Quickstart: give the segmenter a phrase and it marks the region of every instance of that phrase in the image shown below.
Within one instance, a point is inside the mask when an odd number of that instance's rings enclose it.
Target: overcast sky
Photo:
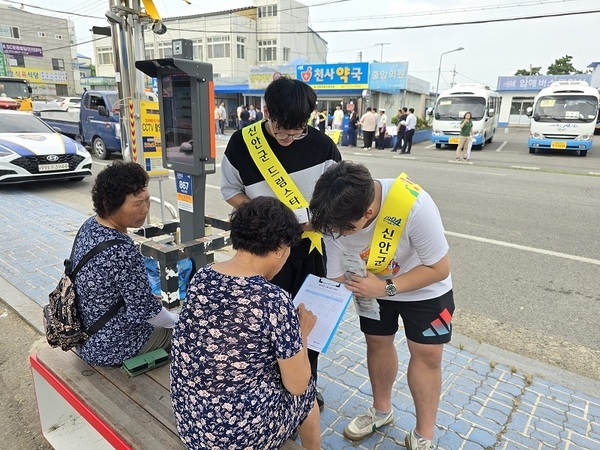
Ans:
[[[447,0],[413,1],[397,0],[306,0],[302,3],[310,7],[310,25],[328,44],[328,63],[382,60],[409,62],[409,74],[430,82],[432,91],[435,87],[441,53],[463,46],[463,51],[445,54],[442,59],[440,91],[451,83],[478,82],[496,87],[498,76],[512,75],[519,69],[529,68],[530,64],[542,67],[542,73],[559,57],[571,54],[575,68],[583,70],[592,62],[600,60],[599,26],[600,18],[600,0]],[[56,3],[45,0],[25,0],[25,9],[31,12],[68,18],[76,24],[78,42],[90,41],[90,27],[107,25],[103,14],[108,8],[109,0],[62,0]],[[155,5],[163,17],[190,15],[251,6],[253,0],[193,0],[188,4],[182,0],[155,0]],[[92,45],[88,43],[79,46],[79,52],[92,57]],[[599,11],[595,13],[577,14],[585,11]],[[554,14],[566,14],[558,17],[547,17]],[[538,15],[535,19],[517,20]],[[50,10],[70,12],[62,14]],[[8,2],[16,5],[20,2]]]

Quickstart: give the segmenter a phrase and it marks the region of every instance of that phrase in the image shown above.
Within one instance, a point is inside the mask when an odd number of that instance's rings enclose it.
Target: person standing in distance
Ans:
[[[402,148],[404,142],[404,138],[406,127],[406,121],[408,114],[408,108],[404,107],[399,111],[400,113],[398,117],[397,128],[397,133],[396,142],[393,149],[390,151],[397,152],[397,150]]]
[[[241,204],[259,196],[269,196],[278,198],[295,211],[304,229],[303,238],[300,243],[292,247],[290,256],[279,272],[273,277],[272,281],[295,297],[307,275],[325,276],[325,259],[321,236],[313,232],[308,219],[308,207],[316,181],[327,169],[342,159],[339,150],[330,137],[307,125],[308,120],[316,105],[317,97],[315,91],[302,81],[281,77],[269,83],[264,95],[267,120],[253,124],[245,130],[240,130],[233,134],[228,143],[222,163],[221,193],[224,199],[235,209]],[[317,352],[309,350],[312,375],[317,378]],[[319,394],[317,399],[321,407],[324,402]]]
[[[405,153],[410,154],[412,147],[412,141],[415,131],[417,123],[417,119],[414,113],[414,109],[409,107],[409,113],[406,119],[404,137],[404,142],[402,148],[401,153]]]
[[[341,105],[336,105],[336,109],[333,114],[332,125],[332,129],[335,130],[341,130],[342,128],[343,121],[344,117],[344,114],[341,108]]]
[[[351,420],[345,428],[344,435],[352,441],[362,440],[379,428],[393,422],[392,389],[398,370],[397,352],[394,341],[400,315],[403,321],[410,357],[407,370],[408,385],[415,405],[416,427],[404,438],[407,450],[434,450],[434,430],[441,389],[443,344],[451,340],[454,303],[447,243],[439,210],[429,194],[403,174],[396,179],[373,179],[365,166],[343,160],[326,171],[316,183],[310,205],[313,228],[324,233],[327,253],[327,277],[345,284],[362,301],[356,306],[367,347],[367,366],[373,394],[373,405],[364,413]],[[366,277],[349,274],[348,257],[365,261]]]
[[[472,137],[472,129],[473,125],[472,120],[472,116],[470,112],[466,112],[460,125],[460,133],[459,142],[457,146],[456,155],[456,161],[464,160],[468,160],[468,148],[470,141]]]
[[[376,114],[372,112],[371,108],[367,107],[366,111],[363,115],[360,120],[360,124],[362,128],[363,134],[364,150],[371,150],[372,145],[374,138],[376,126]]]

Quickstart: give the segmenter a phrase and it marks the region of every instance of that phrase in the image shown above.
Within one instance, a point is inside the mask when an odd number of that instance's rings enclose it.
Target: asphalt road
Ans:
[[[454,332],[600,381],[600,345],[594,313],[600,307],[600,244],[595,227],[600,204],[600,138],[585,158],[573,153],[547,152],[529,154],[526,143],[528,131],[524,129],[501,129],[492,143],[472,153],[470,162],[456,162],[452,148],[437,149],[429,142],[415,144],[411,155],[401,155],[384,150],[341,149],[344,158],[367,164],[375,177],[394,177],[403,170],[430,193],[440,208],[449,240],[457,306]],[[79,183],[42,183],[7,187],[35,193],[93,215],[89,193],[93,182],[91,177]],[[206,212],[224,217],[231,211],[219,193],[220,175],[218,168],[217,173],[206,178]],[[173,178],[162,181],[162,194],[167,202],[176,205]],[[217,164],[220,162],[227,141],[219,139]],[[159,181],[152,180],[151,195],[159,196]],[[98,171],[110,161],[95,160],[94,171]],[[159,207],[152,210],[152,222],[160,221]]]

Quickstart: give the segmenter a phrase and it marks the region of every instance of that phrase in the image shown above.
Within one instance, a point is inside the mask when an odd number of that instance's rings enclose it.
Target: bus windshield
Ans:
[[[582,122],[589,123],[596,120],[598,108],[598,100],[596,97],[587,95],[551,95],[540,97],[537,102],[533,114],[533,119],[538,122]]]
[[[8,97],[15,99],[23,99],[31,97],[27,83],[22,80],[5,80],[0,80],[0,95],[4,94]]]
[[[472,120],[477,121],[481,120],[484,116],[485,112],[486,100],[482,97],[468,97],[455,96],[439,98],[435,111],[435,120],[461,120],[467,112],[470,112],[472,116]]]

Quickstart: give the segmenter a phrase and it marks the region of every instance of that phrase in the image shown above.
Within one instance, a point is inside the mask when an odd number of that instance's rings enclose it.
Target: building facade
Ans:
[[[34,97],[45,98],[60,96],[74,96],[81,92],[80,83],[80,73],[77,53],[75,28],[73,22],[63,19],[31,13],[15,7],[0,5],[0,69],[0,76],[10,76],[27,79],[32,87]]]
[[[497,91],[501,96],[501,104],[499,120],[499,127],[505,127],[509,126],[516,127],[522,126],[525,127],[530,127],[530,119],[526,114],[527,108],[533,107],[534,99],[539,92],[544,88],[550,86],[552,82],[565,80],[572,81],[584,81],[593,86],[592,80],[592,76],[588,74],[575,74],[571,75],[545,75],[523,76],[504,76],[498,77]]]
[[[325,62],[327,57],[327,43],[309,28],[309,8],[295,0],[255,0],[255,6],[206,14],[180,17],[164,18],[163,22],[167,29],[166,33],[160,35],[153,33],[150,26],[146,27],[144,35],[146,59],[167,58],[172,56],[172,39],[187,39],[193,42],[193,60],[212,63],[215,79],[229,77],[248,77],[250,67],[260,65],[283,65],[298,61]],[[94,40],[94,47],[97,76],[114,76],[114,57],[111,38]]]

